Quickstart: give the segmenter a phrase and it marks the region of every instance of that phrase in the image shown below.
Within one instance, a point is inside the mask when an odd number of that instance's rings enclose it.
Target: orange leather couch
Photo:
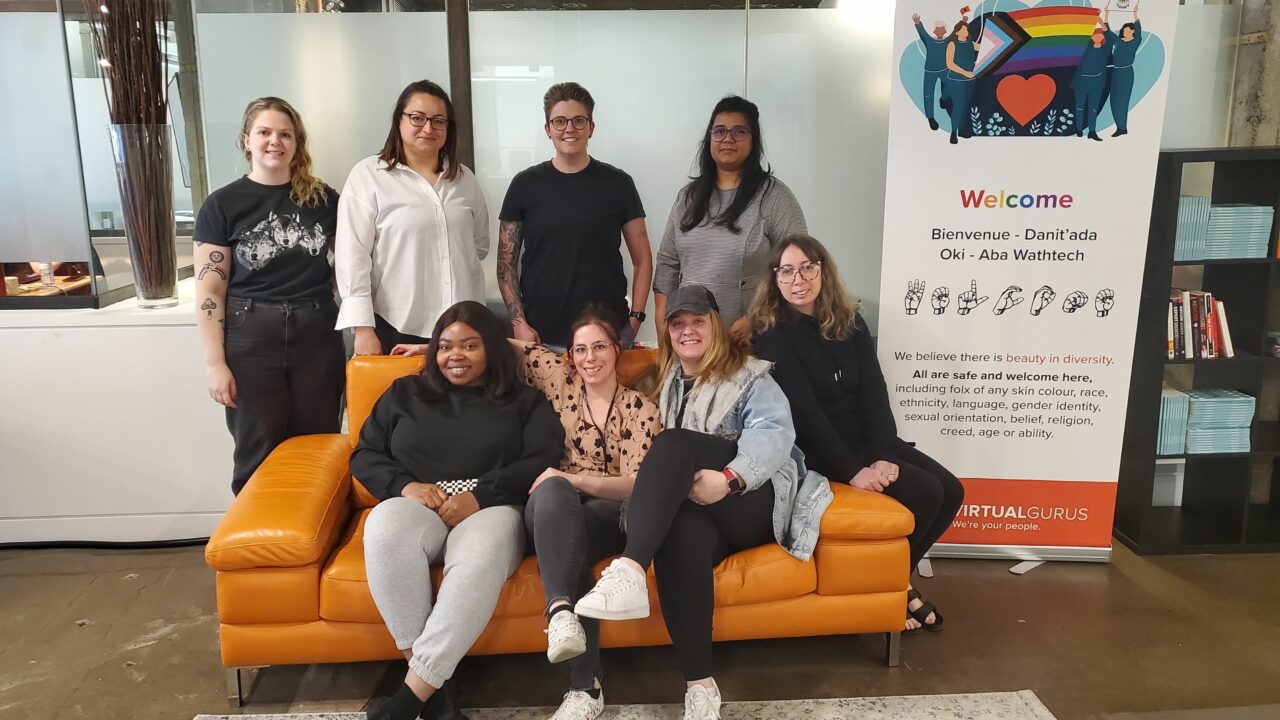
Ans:
[[[215,570],[222,662],[228,670],[229,700],[238,705],[242,695],[240,669],[273,665],[363,661],[400,658],[367,588],[362,541],[364,522],[376,500],[348,473],[348,458],[373,404],[394,379],[420,370],[422,358],[356,357],[347,366],[348,433],[294,437],[275,449],[234,501],[206,546],[206,563]],[[888,665],[897,665],[899,633],[904,623],[909,559],[907,537],[913,529],[913,515],[887,496],[835,484],[835,500],[822,519],[820,537],[812,562],[799,562],[774,544],[735,553],[716,567],[714,636],[717,641],[856,633],[886,633]],[[545,652],[544,598],[534,557],[528,557],[507,582],[490,623],[470,652],[474,654]],[[656,596],[651,598],[652,615],[645,620],[602,623],[601,640],[604,648],[669,644]],[[635,350],[623,354],[619,371],[624,380],[633,379],[653,365],[653,351]]]

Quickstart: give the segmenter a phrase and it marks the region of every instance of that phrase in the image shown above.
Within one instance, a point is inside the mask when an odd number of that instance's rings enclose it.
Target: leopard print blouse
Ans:
[[[635,389],[620,387],[614,408],[604,428],[604,438],[591,421],[585,402],[585,383],[565,358],[537,345],[526,345],[519,355],[522,380],[543,392],[561,418],[565,436],[565,454],[559,468],[568,473],[598,476],[635,476],[641,462],[661,428],[658,406]]]

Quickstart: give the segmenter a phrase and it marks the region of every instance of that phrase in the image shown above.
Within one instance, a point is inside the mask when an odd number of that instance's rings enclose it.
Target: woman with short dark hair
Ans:
[[[563,429],[543,394],[521,383],[502,322],[481,304],[467,300],[446,310],[434,326],[422,373],[397,379],[379,399],[363,426],[349,464],[353,477],[381,502],[371,511],[364,526],[364,547],[370,593],[397,645],[411,666],[398,693],[369,716],[380,720],[458,718],[448,693],[438,693],[490,620],[502,587],[524,556],[522,508],[533,482],[544,469],[557,464],[563,451]],[[430,565],[445,564],[444,578],[433,604]]]
[[[337,329],[354,328],[356,355],[388,353],[397,343],[427,343],[426,335],[444,309],[462,300],[485,301],[485,286],[481,264],[490,247],[488,207],[476,177],[458,160],[456,123],[452,104],[444,90],[429,80],[420,80],[405,87],[395,104],[388,136],[380,153],[358,162],[349,175],[339,203],[336,248],[337,285],[342,301]]]

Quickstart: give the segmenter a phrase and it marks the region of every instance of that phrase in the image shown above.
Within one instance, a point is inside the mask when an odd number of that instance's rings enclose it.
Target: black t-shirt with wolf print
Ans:
[[[264,185],[243,177],[210,194],[199,212],[194,237],[195,242],[227,247],[232,260],[227,292],[229,296],[277,301],[319,296],[331,293],[330,284],[333,274],[333,241],[337,218],[338,193],[326,185],[324,189],[327,197],[314,207],[300,207],[291,197],[291,185]],[[194,268],[198,277],[221,270],[211,266]]]

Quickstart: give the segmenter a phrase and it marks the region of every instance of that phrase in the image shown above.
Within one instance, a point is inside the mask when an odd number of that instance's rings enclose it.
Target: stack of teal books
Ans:
[[[1187,454],[1224,453],[1242,453],[1251,451],[1250,429],[1256,406],[1256,399],[1244,393],[1225,389],[1198,389],[1189,392],[1189,415],[1187,425],[1186,450]]]
[[[1263,258],[1267,256],[1275,208],[1268,206],[1237,204],[1221,204],[1211,206],[1208,226],[1205,237],[1201,259]]]
[[[1189,399],[1186,394],[1165,385],[1162,390],[1157,451],[1157,455],[1180,455],[1186,452],[1185,447],[1189,409]]]
[[[1210,198],[1201,196],[1181,196],[1179,200],[1177,226],[1175,240],[1174,259],[1178,261],[1198,260],[1203,258],[1210,222],[1211,209]]]

